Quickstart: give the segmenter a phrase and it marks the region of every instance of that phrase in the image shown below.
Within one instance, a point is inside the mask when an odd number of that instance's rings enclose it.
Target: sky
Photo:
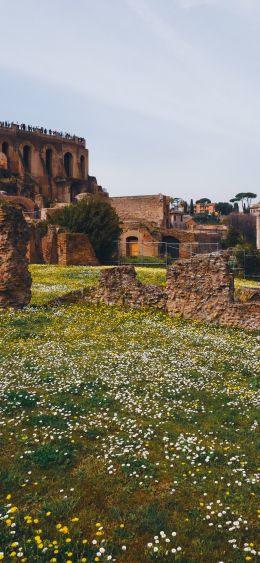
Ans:
[[[1,27],[0,38],[0,120],[17,121],[70,132],[85,137],[90,154],[90,171],[112,196],[162,193],[187,200],[208,197],[213,201],[227,201],[240,191],[251,191],[260,194],[260,0],[46,0],[39,2],[32,0],[0,0]]]

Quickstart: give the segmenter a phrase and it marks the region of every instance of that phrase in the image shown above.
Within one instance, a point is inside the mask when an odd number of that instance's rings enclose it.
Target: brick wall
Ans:
[[[135,270],[133,266],[122,266],[102,270],[99,287],[89,287],[79,291],[72,292],[55,300],[52,305],[78,301],[84,299],[92,303],[102,302],[108,305],[127,306],[135,308],[140,308],[144,306],[151,306],[168,311],[169,315],[173,317],[179,315],[186,319],[197,320],[238,327],[251,330],[260,328],[260,301],[250,301],[246,303],[240,303],[234,302],[234,287],[233,276],[229,268],[227,258],[222,255],[200,255],[188,260],[178,260],[173,267],[168,268],[167,275],[167,284],[166,288],[154,285],[142,285],[137,279]]]
[[[12,205],[0,205],[0,308],[8,307],[21,308],[29,303],[31,296],[31,276],[28,270],[28,261],[26,257],[27,245],[29,238],[29,230],[21,210],[11,206]]]
[[[217,254],[210,255],[198,255],[193,257],[189,260],[177,261],[174,266],[168,268],[167,275],[167,303],[166,307],[170,316],[180,315],[187,319],[200,320],[206,322],[216,322],[220,324],[227,325],[238,326],[243,328],[260,329],[260,302],[234,303],[234,284],[233,275],[228,264],[228,257]]]
[[[230,305],[233,301],[234,285],[233,276],[228,266],[228,262],[218,255],[198,255],[190,259],[177,261],[174,266],[167,269],[167,292],[168,296],[167,309],[170,315],[181,314],[186,318],[195,318],[206,321],[216,319],[222,314],[226,307]]]
[[[143,285],[137,278],[135,268],[132,266],[121,266],[108,269],[106,269],[101,272],[100,283],[98,288],[95,293],[95,300],[98,301],[100,300],[109,305],[117,305],[130,306],[135,308],[139,308],[143,306],[154,306],[161,309],[165,309],[165,303],[166,297],[164,289],[162,287],[155,285]]]
[[[150,196],[131,196],[110,198],[111,205],[115,208],[121,221],[135,220],[136,221],[147,221],[155,224],[159,227],[166,227],[170,225],[169,202],[170,198],[161,194]]]
[[[98,261],[96,257],[92,246],[87,236],[87,235],[79,233],[58,233],[58,263],[65,265],[97,265]]]

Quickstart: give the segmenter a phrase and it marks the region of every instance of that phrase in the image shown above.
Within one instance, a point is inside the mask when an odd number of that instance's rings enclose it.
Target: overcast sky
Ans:
[[[86,138],[90,154],[90,172],[113,195],[121,195],[162,193],[187,199],[207,196],[216,201],[227,200],[240,191],[260,192],[260,0],[43,0],[0,0],[0,120],[8,119],[72,132]]]

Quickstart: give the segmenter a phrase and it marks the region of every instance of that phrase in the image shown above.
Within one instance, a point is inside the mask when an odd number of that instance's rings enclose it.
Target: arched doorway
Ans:
[[[132,236],[130,236],[126,238],[126,255],[131,257],[138,256],[139,254],[139,250],[138,237]]]
[[[2,154],[3,152],[6,156],[7,158],[9,155],[9,146],[8,142],[3,142],[2,145]]]
[[[25,145],[23,148],[23,159],[24,167],[26,172],[30,172],[31,166],[31,149],[29,145]]]
[[[165,236],[162,238],[162,242],[160,246],[160,254],[169,258],[173,260],[179,258],[179,249],[180,241],[174,237],[172,236]]]
[[[64,165],[65,173],[67,177],[72,177],[72,155],[70,152],[66,152],[64,156]]]
[[[81,154],[80,161],[80,173],[83,180],[85,177],[85,157],[82,155]]]
[[[45,162],[47,174],[50,176],[52,175],[52,149],[48,148],[46,151],[46,160]]]
[[[76,197],[80,192],[81,194],[81,188],[80,183],[76,182],[74,182],[71,186],[70,192],[71,194],[71,203],[75,203],[77,201]]]

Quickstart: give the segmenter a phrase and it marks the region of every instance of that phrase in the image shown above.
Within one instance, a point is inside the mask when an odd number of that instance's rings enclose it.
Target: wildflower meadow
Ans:
[[[257,487],[260,463],[257,459],[259,391],[259,333],[169,318],[166,314],[152,309],[133,310],[81,302],[52,307],[47,302],[63,293],[98,282],[100,268],[45,266],[31,266],[33,278],[33,298],[30,306],[21,311],[0,311],[0,442],[1,452],[0,475],[0,561],[9,562],[91,563],[95,561],[125,563],[165,562],[218,563],[258,561],[260,552],[257,542],[260,508],[257,502]],[[145,283],[165,283],[165,270],[140,268],[137,275]]]

